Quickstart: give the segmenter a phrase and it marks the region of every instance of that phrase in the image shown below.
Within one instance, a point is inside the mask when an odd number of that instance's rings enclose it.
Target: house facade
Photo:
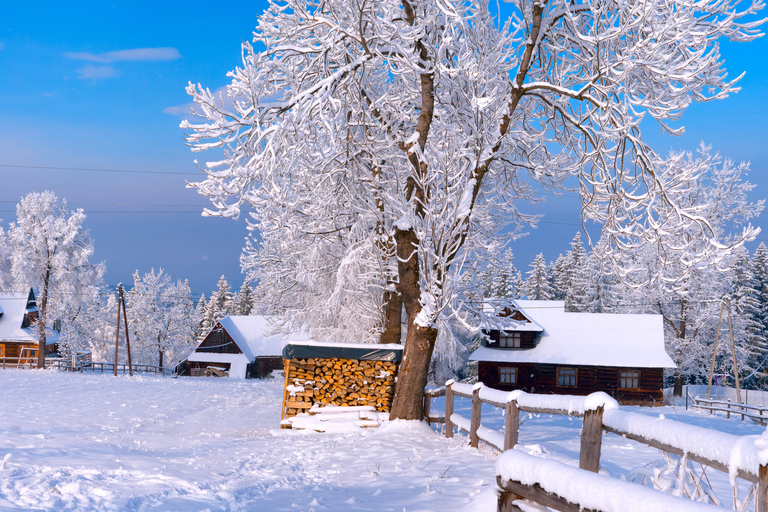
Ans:
[[[276,326],[268,316],[234,316],[230,315],[220,320],[193,352],[179,366],[179,374],[185,376],[224,376],[241,379],[267,377],[272,370],[283,368],[282,350],[289,338],[272,332]],[[300,334],[290,336],[291,340],[308,340],[307,336]]]
[[[503,302],[487,302],[486,312],[492,320],[484,326],[485,339],[469,360],[478,361],[478,380],[491,387],[504,390],[520,389],[532,393],[546,393],[583,395],[602,390],[623,403],[662,401],[663,369],[676,367],[665,350],[662,317],[653,315],[578,313],[566,312],[564,301],[507,300]]]

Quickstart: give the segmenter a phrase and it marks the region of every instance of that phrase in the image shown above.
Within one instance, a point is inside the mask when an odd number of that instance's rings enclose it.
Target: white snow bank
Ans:
[[[593,509],[608,512],[689,512],[722,511],[722,508],[685,499],[642,486],[579,469],[554,460],[540,458],[529,455],[519,450],[509,450],[498,457],[496,464],[497,473],[505,482],[511,480],[527,485],[539,484],[541,488],[585,509]]]

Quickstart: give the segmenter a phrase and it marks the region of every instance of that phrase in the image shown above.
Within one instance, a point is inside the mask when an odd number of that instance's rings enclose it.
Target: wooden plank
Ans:
[[[506,405],[505,412],[505,426],[504,433],[505,431],[503,451],[505,451],[513,448],[518,443],[519,429],[519,411],[516,401],[511,401]]]
[[[513,502],[520,499],[520,497],[513,493],[505,491],[500,490],[498,500],[497,512],[522,512],[522,509],[514,505]]]
[[[759,477],[758,481],[755,512],[768,512],[768,467],[764,466],[759,466]]]
[[[554,494],[549,493],[536,484],[532,486],[527,486],[511,480],[507,481],[502,481],[501,477],[497,476],[497,483],[500,489],[518,496],[523,499],[529,500],[561,512],[599,512],[592,509],[583,509],[578,505],[571,503],[564,499]],[[516,509],[507,509],[511,511]]]
[[[284,386],[284,393],[282,407],[282,412],[281,421],[285,418],[286,404],[288,395],[288,391],[287,389],[289,381],[290,359],[286,359],[284,363],[284,375],[285,379]]]
[[[450,418],[453,413],[453,409],[454,401],[453,394],[452,383],[448,383],[446,386],[445,405],[445,438],[453,438],[453,424]]]
[[[288,408],[303,409],[307,409],[311,408],[313,404],[310,402],[306,402],[290,401],[290,400],[286,402],[286,407]]]
[[[481,409],[482,403],[479,396],[480,390],[479,388],[473,390],[472,397],[472,406],[470,422],[470,446],[476,448],[478,447],[479,441],[478,433],[477,432],[480,425],[481,417]]]
[[[602,426],[603,430],[653,447],[682,457],[685,453],[681,449],[655,440],[651,440],[638,435],[619,431],[605,425]],[[704,465],[712,467],[727,474],[729,473],[729,468],[725,465],[720,463],[692,453],[687,453],[687,459]],[[737,476],[745,480],[754,483],[758,483],[758,476],[739,469]]]
[[[604,407],[600,406],[595,410],[590,410],[586,411],[583,419],[583,425],[581,435],[581,442],[579,458],[579,468],[597,473],[599,471],[601,446],[602,440],[602,420]]]

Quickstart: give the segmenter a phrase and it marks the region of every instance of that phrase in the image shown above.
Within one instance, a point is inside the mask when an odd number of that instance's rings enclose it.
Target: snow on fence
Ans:
[[[71,361],[67,360],[54,360],[50,362],[50,367],[63,371],[105,373],[115,373],[115,367],[114,363],[95,362],[81,363],[79,362],[73,366]],[[149,373],[165,375],[169,375],[173,374],[173,369],[152,365],[134,364],[130,365],[118,363],[117,366],[117,373]]]
[[[733,483],[737,477],[757,484],[755,512],[768,512],[768,432],[760,436],[738,436],[711,429],[699,427],[660,417],[658,418],[622,410],[614,399],[601,391],[587,396],[553,395],[535,395],[518,390],[506,392],[485,387],[482,383],[471,385],[447,381],[445,388],[425,391],[425,419],[430,422],[445,422],[445,437],[454,436],[454,426],[468,433],[471,446],[477,447],[480,440],[504,453],[499,461],[508,459],[506,453],[517,444],[519,429],[519,412],[576,416],[583,417],[579,458],[579,470],[598,473],[603,431],[613,433],[728,473]],[[553,494],[549,473],[545,470],[538,473],[542,477],[519,479],[520,474],[508,472],[503,465],[497,467],[497,480],[500,486],[499,511],[520,510],[511,504],[516,498],[507,495],[519,496],[562,511],[589,509],[606,512],[619,511],[627,508],[608,506],[595,508],[580,499],[581,494]],[[484,403],[505,409],[505,428],[503,432],[481,427],[481,407]],[[454,396],[472,399],[471,418],[467,418],[453,412]],[[430,414],[430,399],[445,395],[445,416],[441,418]],[[682,503],[692,503],[691,507],[702,505],[675,497],[680,505],[665,510],[685,510]],[[551,496],[553,501],[541,501],[543,496]],[[608,485],[600,479],[600,485]],[[700,507],[695,510],[708,510]]]

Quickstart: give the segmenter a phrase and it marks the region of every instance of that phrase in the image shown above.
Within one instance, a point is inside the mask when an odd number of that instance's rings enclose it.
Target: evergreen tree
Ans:
[[[211,296],[207,307],[212,310],[209,314],[213,316],[213,324],[228,315],[233,313],[233,295],[224,275],[222,275],[217,285],[217,290],[215,290]]]
[[[527,273],[528,277],[523,286],[522,294],[532,300],[551,300],[553,293],[552,287],[550,283],[546,262],[542,253],[540,253],[531,264],[531,270]]]
[[[254,307],[254,297],[248,280],[246,280],[241,287],[239,292],[237,295],[237,300],[234,314],[245,316],[251,315]]]

